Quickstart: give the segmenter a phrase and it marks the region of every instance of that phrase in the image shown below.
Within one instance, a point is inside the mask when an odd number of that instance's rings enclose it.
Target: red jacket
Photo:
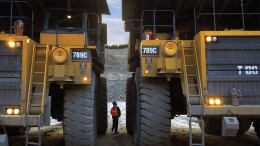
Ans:
[[[121,116],[121,112],[119,107],[117,106],[113,106],[111,109],[111,113],[112,117],[120,117]]]

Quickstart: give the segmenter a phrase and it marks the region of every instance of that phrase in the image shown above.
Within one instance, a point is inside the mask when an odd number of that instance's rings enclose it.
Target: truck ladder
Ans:
[[[26,127],[26,134],[25,132],[26,140],[26,145],[41,145],[41,133],[40,129],[42,126],[42,118],[41,118],[44,114],[44,107],[47,101],[45,97],[49,95],[46,93],[48,90],[48,86],[46,86],[47,77],[48,57],[49,49],[48,45],[35,45],[33,49],[31,69],[30,79],[28,92],[27,103],[27,109],[26,114],[29,115],[38,115],[39,119],[38,132],[37,132],[39,137],[38,142],[29,142],[28,139],[29,131],[29,127]]]
[[[188,113],[187,115],[190,116],[189,123],[189,129],[190,133],[189,144],[191,146],[203,146],[205,145],[204,140],[204,121],[202,116],[194,119],[191,114],[190,107],[192,105],[199,105],[203,103],[203,99],[201,89],[202,89],[201,85],[201,81],[199,72],[198,59],[195,44],[194,46],[194,41],[181,41],[182,54],[183,62],[182,60],[183,65],[183,69],[184,75],[183,74],[184,85],[186,90],[184,94],[187,97]],[[193,143],[193,138],[192,138],[194,134],[199,134],[201,137],[201,143]],[[192,123],[196,123],[200,125],[201,125],[201,131],[199,132],[194,132],[193,130]]]
[[[201,90],[200,77],[198,69],[198,63],[197,54],[195,50],[195,48],[194,41],[181,41],[182,48],[183,68],[184,75],[183,75],[186,92],[184,93],[188,100],[188,104],[195,105],[200,105],[202,102],[201,94]]]
[[[49,52],[48,46],[34,46],[32,61],[31,70],[31,74],[30,78],[28,94],[27,107],[27,114],[34,115],[44,114],[44,105],[46,104],[46,100],[45,100],[47,95],[46,94],[47,89],[46,88],[47,73],[48,57],[48,50]]]
[[[204,133],[205,135],[204,130],[204,121],[202,117],[198,118],[192,118],[190,115],[189,124],[189,129],[190,133],[189,144],[191,146],[205,146],[204,139]],[[193,135],[200,135],[201,137],[201,143],[193,143]],[[201,130],[198,132],[194,132],[194,130],[192,126],[193,123],[196,123],[200,125],[201,126]]]
[[[37,128],[38,142],[30,142],[29,139],[29,131],[30,129],[27,125],[26,129],[25,134],[26,139],[25,146],[32,145],[42,146],[41,145],[41,138],[42,140],[41,135],[41,129],[40,129],[42,124],[41,121],[41,115],[39,115],[39,124]]]

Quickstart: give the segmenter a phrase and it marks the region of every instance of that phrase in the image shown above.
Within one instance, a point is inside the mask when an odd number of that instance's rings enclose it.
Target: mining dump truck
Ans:
[[[260,6],[258,2],[254,0],[231,0],[227,1],[203,0],[155,0],[151,1],[143,0],[122,0],[122,18],[125,23],[125,31],[129,33],[128,62],[128,71],[133,72],[132,77],[127,80],[126,89],[127,100],[126,103],[127,132],[134,135],[136,145],[170,145],[171,119],[179,115],[186,115],[189,117],[190,145],[205,145],[204,138],[204,133],[226,136],[234,136],[245,133],[253,123],[254,129],[258,137],[260,136],[260,94],[259,90],[260,80],[259,72],[260,64],[260,33],[259,10]],[[201,128],[200,132],[194,131],[193,123],[198,123]],[[195,141],[191,138],[196,135],[201,137],[201,141]]]
[[[92,0],[69,1],[45,0],[43,1],[2,1],[0,4],[1,9],[0,18],[1,22],[0,27],[0,58],[1,62],[0,73],[0,124],[3,128],[4,134],[17,133],[25,133],[26,139],[26,145],[41,145],[41,136],[40,129],[41,127],[50,125],[50,117],[63,122],[64,135],[65,145],[97,145],[97,134],[102,134],[106,133],[107,125],[107,110],[106,79],[100,76],[104,71],[104,46],[106,43],[106,24],[102,24],[102,14],[109,14],[109,10],[105,0],[92,1]],[[38,127],[39,140],[35,142],[29,141],[28,132],[31,127]]]

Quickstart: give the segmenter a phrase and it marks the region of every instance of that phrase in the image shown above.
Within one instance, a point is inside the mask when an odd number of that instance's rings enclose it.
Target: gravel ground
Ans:
[[[120,101],[124,101],[125,99],[125,91],[126,81],[128,77],[131,77],[131,72],[130,74],[127,70],[127,50],[126,48],[124,49],[106,49],[106,53],[105,62],[106,60],[105,68],[105,72],[102,76],[106,78],[107,78],[108,96],[108,101],[115,101],[113,100]]]

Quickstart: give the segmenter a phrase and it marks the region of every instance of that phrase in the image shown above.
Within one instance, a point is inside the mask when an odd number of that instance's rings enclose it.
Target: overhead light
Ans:
[[[67,19],[71,19],[73,17],[71,15],[67,15]]]

